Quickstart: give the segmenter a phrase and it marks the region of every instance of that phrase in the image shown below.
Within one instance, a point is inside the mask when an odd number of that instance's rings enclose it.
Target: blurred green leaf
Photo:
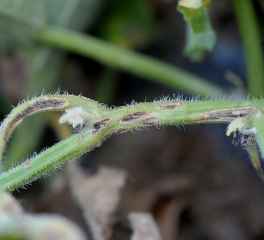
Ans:
[[[97,25],[97,31],[100,36],[104,39],[115,44],[129,49],[138,48],[142,47],[151,37],[153,32],[154,26],[154,18],[152,14],[151,8],[148,4],[146,0],[108,0],[105,4],[101,13],[99,21]]]
[[[85,28],[90,27],[100,7],[103,0],[11,0],[0,0],[0,51],[12,49],[19,50],[25,60],[29,66],[29,73],[27,85],[27,91],[22,95],[25,97],[40,94],[44,90],[48,93],[58,89],[59,81],[59,77],[62,72],[65,57],[65,53],[60,50],[38,44],[34,42],[34,37],[38,30],[48,25],[70,28],[76,30],[82,30]],[[15,132],[6,153],[6,160],[4,164],[6,169],[10,168],[14,162],[19,161],[34,151],[39,143],[46,124],[47,117],[41,116],[34,118],[30,118],[21,126],[19,130]],[[32,133],[32,136],[25,141],[25,137]]]
[[[210,0],[200,0],[195,1],[185,0],[181,0],[178,5],[178,9],[183,15],[187,23],[187,38],[184,52],[190,59],[194,61],[198,61],[202,59],[207,51],[211,51],[215,45],[216,37],[211,25],[209,17],[208,9],[210,4]]]
[[[48,17],[48,22],[50,25],[57,26],[65,27],[77,30],[82,30],[86,28],[90,27],[100,8],[103,0],[55,0],[57,1],[51,0],[41,0],[46,2],[46,6]]]
[[[38,27],[43,26],[46,21],[44,11],[43,12],[44,4],[44,0],[27,0],[27,2],[23,0],[1,0],[0,3],[0,51],[12,49],[15,46],[27,45],[32,44],[33,37]]]
[[[37,30],[48,25],[58,26],[71,28],[77,30],[79,30],[90,25],[96,14],[101,4],[102,0],[55,0],[0,0],[0,51],[11,49],[18,46],[31,46],[34,42],[34,36],[37,32]]]

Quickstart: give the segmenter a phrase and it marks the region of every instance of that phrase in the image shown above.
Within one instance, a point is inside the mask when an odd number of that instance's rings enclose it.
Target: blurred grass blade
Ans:
[[[245,0],[241,1],[237,0],[232,0],[233,7],[237,18],[244,50],[245,60],[247,72],[247,83],[249,94],[252,96],[259,97],[263,96],[264,88],[264,68],[263,70],[264,62],[263,53],[261,40],[262,36],[260,34],[258,22],[256,18],[256,10],[255,12],[253,1],[249,0]]]
[[[209,17],[208,9],[210,4],[210,0],[195,0],[197,1],[189,0],[181,0],[178,5],[178,9],[183,15],[187,23],[187,36],[184,53],[193,61],[198,61],[202,59],[207,51],[211,51],[214,46],[216,41],[216,37],[211,25]]]
[[[119,69],[123,69],[128,72],[136,74],[150,79],[154,82],[160,83],[192,94],[195,93],[203,97],[220,95],[224,93],[223,89],[214,84],[207,81],[197,76],[191,74],[174,66],[142,54],[127,50],[116,46],[107,42],[94,37],[66,29],[50,27],[48,27],[39,32],[38,40],[43,43],[73,52],[93,59],[105,65],[111,66]]]

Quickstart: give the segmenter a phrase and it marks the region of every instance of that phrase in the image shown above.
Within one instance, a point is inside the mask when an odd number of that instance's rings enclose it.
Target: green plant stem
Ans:
[[[264,119],[264,113],[263,115],[262,111],[258,111],[255,118],[254,119],[254,126],[257,128],[256,139],[258,143],[259,149],[263,160],[264,158],[264,123],[263,125]]]
[[[46,95],[26,101],[14,108],[0,126],[0,164],[1,162],[3,153],[6,145],[10,137],[17,126],[22,122],[25,117],[33,115],[40,112],[49,111],[62,111],[70,107],[82,106],[86,106],[86,108],[90,110],[96,107],[97,112],[100,112],[100,109],[104,109],[100,104],[90,99],[78,96],[66,95]],[[92,103],[92,105],[89,104]]]
[[[252,0],[232,0],[236,16],[237,17],[241,35],[244,48],[246,66],[247,70],[247,77],[249,92],[252,96],[259,97],[264,93],[264,69],[263,52],[261,48],[260,36],[252,4]]]
[[[192,94],[196,93],[204,97],[209,96],[221,95],[225,92],[219,87],[198,77],[173,66],[147,56],[127,50],[106,42],[97,38],[86,35],[69,30],[60,28],[48,27],[39,31],[38,40],[43,43],[77,53],[84,56],[88,57],[107,65],[149,78],[158,83],[166,85],[186,92]]]
[[[108,109],[94,101],[84,98],[66,95],[47,95],[40,99],[60,99],[67,100],[69,104],[65,107],[54,110],[62,110],[73,107],[80,106],[89,114],[93,117],[90,124],[88,124],[79,132],[60,142],[36,156],[29,159],[19,165],[0,175],[0,189],[10,191],[25,185],[70,160],[90,151],[94,148],[101,145],[104,140],[114,134],[122,133],[130,130],[157,125],[158,126],[203,123],[227,123],[241,116],[246,117],[262,104],[263,100],[245,101],[208,102],[198,101],[182,101],[181,99],[156,101],[151,103],[140,103],[113,109]],[[4,141],[5,132],[9,133],[8,126],[14,124],[14,119],[20,114],[31,106],[36,102],[40,102],[39,97],[34,100],[30,100],[22,104],[13,110],[8,118],[10,122],[4,121],[0,138],[0,142]],[[42,112],[47,110],[42,108]]]
[[[247,150],[248,153],[252,164],[258,174],[262,180],[263,182],[264,180],[264,174],[261,164],[261,159],[260,159],[258,151],[257,146],[253,145],[255,146],[250,146]]]

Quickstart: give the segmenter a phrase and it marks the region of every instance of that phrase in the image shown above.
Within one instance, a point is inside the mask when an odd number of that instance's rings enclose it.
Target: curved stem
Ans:
[[[60,111],[67,108],[73,112],[72,116],[68,111],[61,119],[65,122],[76,124],[75,119],[79,122],[89,119],[90,122],[85,125],[79,132],[60,142],[36,156],[29,159],[19,165],[0,175],[0,189],[8,191],[11,191],[28,183],[48,172],[55,169],[66,162],[92,150],[94,148],[101,145],[104,140],[115,134],[123,133],[130,130],[144,127],[186,124],[205,123],[228,123],[240,117],[248,118],[246,117],[262,105],[263,100],[243,101],[208,102],[198,101],[183,101],[182,99],[168,100],[162,100],[149,103],[140,103],[113,109],[108,109],[94,101],[84,98],[65,95],[53,95],[49,96],[42,96],[41,99],[66,99],[70,103]],[[11,126],[14,121],[19,114],[19,110],[23,112],[31,106],[35,102],[39,102],[39,97],[34,100],[30,100],[22,104],[22,111],[20,106],[13,110],[11,115],[6,118],[11,121],[4,121],[4,132],[9,132],[6,126]],[[93,117],[92,118],[82,119],[83,113]],[[3,141],[5,134],[2,134],[0,140]]]
[[[62,111],[68,108],[79,106],[85,106],[92,109],[96,106],[97,113],[104,108],[100,104],[90,99],[78,96],[68,95],[62,95],[56,94],[54,95],[49,95],[43,96],[26,101],[14,108],[0,126],[0,162],[1,164],[2,155],[4,151],[6,145],[10,137],[15,129],[24,119],[24,118],[41,112],[50,111]]]

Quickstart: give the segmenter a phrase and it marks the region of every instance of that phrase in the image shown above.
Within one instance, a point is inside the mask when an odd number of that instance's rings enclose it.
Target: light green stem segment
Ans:
[[[127,50],[106,42],[94,37],[89,36],[69,30],[58,28],[48,27],[38,32],[38,40],[44,43],[74,52],[93,59],[109,66],[115,67],[153,80],[157,82],[180,90],[191,94],[195,93],[204,97],[220,95],[224,94],[224,91],[219,87],[198,77],[173,66],[147,56]]]
[[[140,103],[113,109],[109,109],[94,101],[86,98],[68,95],[47,95],[27,101],[15,108],[1,125],[0,140],[2,144],[2,151],[11,133],[21,120],[25,117],[41,111],[58,110],[62,111],[67,109],[71,111],[79,107],[84,110],[89,117],[87,123],[79,132],[60,142],[36,156],[5,172],[0,175],[0,189],[10,191],[18,188],[34,180],[70,160],[74,159],[100,145],[104,140],[112,135],[143,127],[147,127],[155,125],[160,126],[185,124],[206,123],[226,123],[232,121],[238,117],[246,117],[261,106],[262,100],[246,101],[205,102],[201,101],[196,101],[190,102],[179,99],[171,100],[162,100],[149,103]]]
[[[248,82],[249,92],[252,96],[259,97],[263,96],[264,90],[264,69],[263,52],[261,48],[261,41],[256,19],[254,15],[254,10],[252,4],[252,0],[232,0],[235,11],[237,17],[241,35],[244,47],[245,57],[247,72],[247,78]]]
[[[256,115],[255,113],[255,116],[253,124],[256,128],[257,130],[256,134],[256,138],[259,148],[262,158],[263,160],[264,158],[264,113],[263,115],[262,111],[258,111]]]
[[[247,150],[248,153],[252,164],[259,176],[262,180],[264,183],[264,174],[261,164],[261,160],[259,155],[258,150],[256,145],[255,145],[248,147]]]

